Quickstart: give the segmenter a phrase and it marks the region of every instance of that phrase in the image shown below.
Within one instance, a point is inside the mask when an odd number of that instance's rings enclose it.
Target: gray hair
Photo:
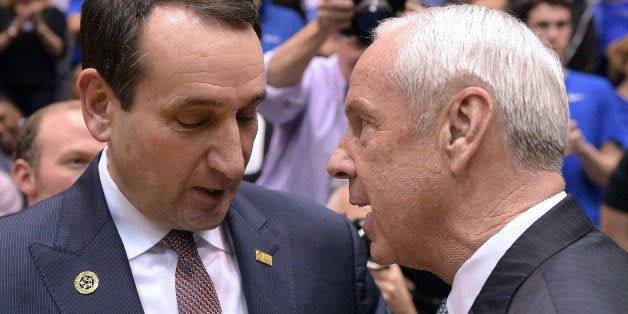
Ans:
[[[532,171],[560,171],[567,144],[568,106],[563,70],[558,57],[550,50],[522,23],[504,12],[479,6],[457,5],[423,10],[385,21],[375,31],[375,37],[392,36],[399,46],[398,55],[387,75],[409,99],[410,105],[417,115],[416,131],[423,134],[432,128],[435,117],[450,94],[463,88],[474,86],[485,89],[494,102],[497,122],[501,130],[506,150],[512,155],[507,157],[518,169]]]

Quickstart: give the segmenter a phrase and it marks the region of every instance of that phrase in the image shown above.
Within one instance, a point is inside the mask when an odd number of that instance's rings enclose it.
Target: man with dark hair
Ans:
[[[0,219],[0,251],[5,252],[0,259],[0,312],[82,312],[95,311],[119,312],[246,313],[368,313],[383,309],[383,300],[366,268],[366,249],[349,221],[305,199],[263,189],[241,181],[256,132],[256,106],[266,97],[258,13],[251,0],[160,0],[148,1],[122,0],[87,0],[83,3],[81,34],[84,68],[78,80],[84,118],[91,135],[108,145],[70,189],[20,212]]]

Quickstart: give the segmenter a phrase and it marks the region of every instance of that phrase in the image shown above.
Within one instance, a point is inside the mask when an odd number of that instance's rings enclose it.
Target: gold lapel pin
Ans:
[[[256,261],[272,266],[272,255],[269,254],[258,250],[255,250],[256,257]]]
[[[77,275],[74,281],[74,284],[76,291],[84,295],[90,294],[94,292],[98,287],[99,283],[99,279],[97,275],[93,272],[89,271],[84,271]]]

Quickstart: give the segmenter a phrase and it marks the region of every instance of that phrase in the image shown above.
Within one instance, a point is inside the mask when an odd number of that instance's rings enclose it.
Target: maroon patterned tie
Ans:
[[[178,258],[176,270],[175,281],[177,301],[179,313],[221,313],[221,306],[212,281],[200,258],[194,241],[192,232],[172,229],[163,239],[178,254]]]

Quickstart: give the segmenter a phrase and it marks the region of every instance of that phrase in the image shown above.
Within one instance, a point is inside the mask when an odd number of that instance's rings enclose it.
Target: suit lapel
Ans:
[[[29,247],[33,261],[40,275],[55,301],[61,312],[89,312],[98,311],[125,312],[141,312],[142,308],[122,242],[108,210],[100,182],[97,167],[100,157],[100,153],[85,172],[69,190],[63,193],[57,231],[52,245],[32,243]],[[89,270],[98,276],[98,286],[91,294],[82,294],[77,291],[75,280],[80,273]]]
[[[572,243],[594,228],[593,225],[577,204],[574,198],[569,195],[538,220],[519,237],[508,251],[504,254],[487,280],[471,309],[472,313],[502,313],[507,309],[512,296],[518,288],[533,271],[542,263],[561,249]]]
[[[273,217],[265,217],[246,199],[239,193],[232,204],[226,218],[236,253],[249,313],[293,313],[297,311],[295,298],[294,281],[292,274],[292,265],[288,245],[284,240],[288,238],[285,217],[280,214]],[[260,258],[256,258],[256,251],[259,251],[272,256],[272,266],[257,259],[265,259],[263,253]]]

